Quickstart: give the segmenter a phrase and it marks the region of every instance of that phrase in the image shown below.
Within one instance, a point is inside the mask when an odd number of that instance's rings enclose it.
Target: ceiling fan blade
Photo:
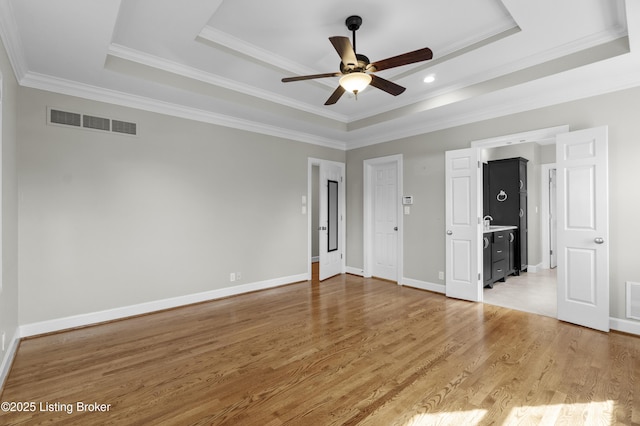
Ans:
[[[379,61],[377,61],[369,65],[368,70],[373,72],[409,64],[429,60],[434,56],[430,48],[423,48]]]
[[[348,37],[339,36],[335,36],[329,38],[329,39],[339,55],[345,67],[349,67],[350,66],[355,67],[359,64],[354,50],[350,41]]]
[[[343,74],[336,72],[332,73],[327,73],[311,75],[299,76],[292,77],[282,78],[281,82],[288,82],[305,80],[321,78],[342,76],[341,75]]]
[[[342,86],[339,85],[329,98],[327,100],[324,105],[331,105],[336,103],[343,94],[344,94],[345,90]]]
[[[373,86],[390,94],[396,96],[404,92],[406,88],[390,81],[375,75],[371,74],[372,79],[370,85]]]

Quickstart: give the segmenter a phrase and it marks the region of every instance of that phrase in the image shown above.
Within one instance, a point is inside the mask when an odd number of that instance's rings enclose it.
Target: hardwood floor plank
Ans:
[[[537,424],[574,424],[588,420],[598,424],[637,424],[640,411],[640,339],[628,335],[598,332],[545,317],[494,306],[466,302],[378,280],[345,275],[326,280],[301,283],[22,341],[0,400],[73,405],[74,411],[0,412],[0,424],[75,424],[312,425]],[[107,412],[79,412],[74,408],[77,401],[111,404]]]

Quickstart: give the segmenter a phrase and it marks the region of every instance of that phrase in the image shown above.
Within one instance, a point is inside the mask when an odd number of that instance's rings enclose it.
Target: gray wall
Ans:
[[[445,271],[444,186],[444,151],[469,147],[471,141],[562,125],[570,125],[571,131],[604,125],[609,125],[610,263],[611,317],[625,318],[625,281],[640,282],[640,265],[637,261],[637,244],[640,239],[640,227],[635,225],[635,219],[640,212],[637,184],[640,180],[640,120],[636,117],[640,107],[640,87],[628,90],[457,127],[368,147],[347,151],[347,217],[348,221],[347,244],[347,265],[360,270],[363,264],[362,214],[363,186],[362,160],[393,154],[404,154],[404,195],[415,195],[411,215],[404,218],[404,277],[432,283],[443,283],[438,277],[438,271]],[[544,153],[545,163],[549,156]]]
[[[18,87],[3,44],[0,42],[0,72],[2,76],[2,144],[2,238],[2,288],[0,292],[0,334],[5,333],[7,349],[0,351],[0,365],[7,360],[6,356],[8,347],[12,338],[17,337],[18,321],[18,299],[19,295],[18,282],[18,215],[16,164],[16,103]]]
[[[410,216],[404,216],[404,277],[439,284],[438,271],[444,271],[444,151],[468,147],[470,141],[566,124],[574,130],[609,124],[610,199],[611,315],[624,319],[624,281],[640,281],[640,265],[634,256],[640,231],[633,221],[640,211],[636,185],[640,178],[640,122],[636,116],[640,106],[640,92],[638,88],[462,126],[344,152],[256,134],[16,86],[3,50],[0,61],[5,79],[5,101],[3,135],[3,290],[0,294],[0,325],[10,333],[15,329],[18,303],[20,325],[293,275],[307,272],[307,218],[300,213],[300,198],[307,193],[307,157],[347,162],[347,265],[360,270],[363,265],[362,236],[363,160],[394,154],[404,154],[404,194],[415,196]],[[47,105],[138,122],[141,137],[129,137],[46,125],[45,118]],[[20,189],[19,258],[17,254],[16,183],[15,150],[16,140]],[[229,272],[242,272],[242,280],[230,284]],[[18,257],[20,280],[19,304],[16,267]]]
[[[345,152],[318,146],[30,89],[22,88],[19,104],[20,253],[20,323],[26,324],[192,294],[238,285],[304,274],[308,271],[307,216],[301,213],[301,197],[307,194],[308,157],[345,162]],[[140,136],[132,137],[46,124],[46,106],[137,122]],[[241,272],[241,280],[230,283],[230,272]]]

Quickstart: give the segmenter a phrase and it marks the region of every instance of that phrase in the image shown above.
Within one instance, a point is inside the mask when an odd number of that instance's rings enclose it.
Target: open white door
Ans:
[[[608,128],[604,126],[596,128],[566,133],[558,135],[556,144],[558,213],[557,222],[558,265],[558,319],[603,331],[609,331],[609,294],[608,189]]]
[[[320,226],[319,233],[319,281],[323,280],[343,272],[344,268],[343,254],[344,250],[344,184],[343,180],[344,172],[344,164],[326,161],[321,161],[320,166],[319,222]]]
[[[482,301],[482,279],[478,269],[482,262],[482,251],[479,244],[480,238],[480,228],[479,224],[482,205],[477,201],[478,194],[482,194],[480,174],[480,170],[477,159],[477,148],[461,149],[445,152],[445,186],[446,206],[445,211],[446,247],[446,296],[473,301]]]

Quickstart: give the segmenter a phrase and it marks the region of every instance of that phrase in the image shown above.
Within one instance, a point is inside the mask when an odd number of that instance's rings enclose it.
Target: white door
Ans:
[[[556,169],[554,168],[549,170],[549,250],[550,261],[549,264],[552,269],[557,267],[557,180],[556,175],[557,177]]]
[[[343,222],[344,208],[344,187],[343,178],[344,164],[325,161],[321,161],[320,166],[320,174],[319,229],[319,280],[323,280],[343,272],[343,244],[344,226]]]
[[[398,282],[397,268],[398,206],[399,201],[397,183],[397,162],[388,163],[375,165],[372,172],[373,186],[372,202],[373,206],[373,252],[372,275],[376,277]]]
[[[607,126],[557,135],[556,143],[558,212],[557,223],[558,268],[558,319],[604,331],[609,331],[608,202],[608,169],[607,150],[608,133]]]
[[[481,203],[477,201],[478,194],[482,194],[479,164],[477,158],[477,152],[475,148],[450,151],[445,152],[445,194],[446,198],[445,215],[446,245],[446,296],[473,301],[482,301],[482,277],[478,269],[482,262],[482,251],[480,245],[480,229]]]

